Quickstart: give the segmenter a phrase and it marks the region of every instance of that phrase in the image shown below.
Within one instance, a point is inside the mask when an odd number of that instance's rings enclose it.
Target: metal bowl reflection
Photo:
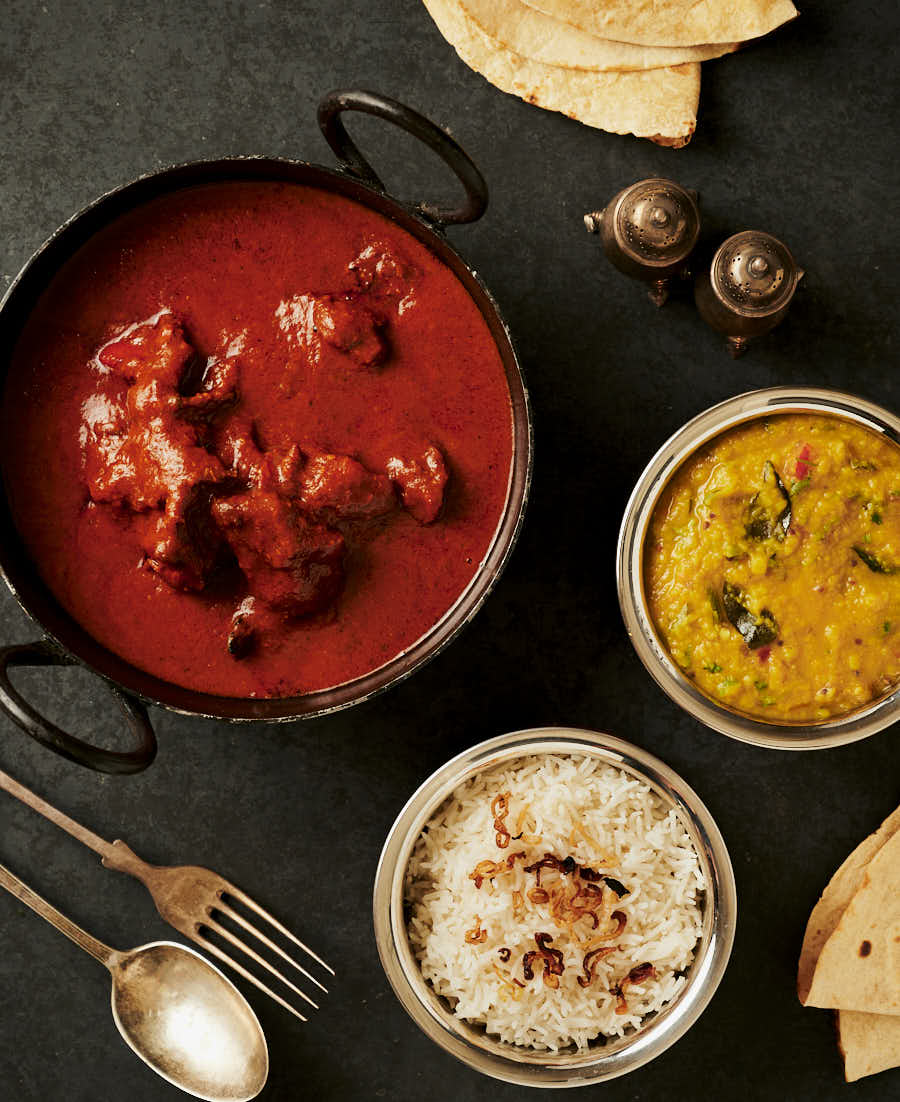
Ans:
[[[384,970],[399,1000],[418,1026],[438,1045],[474,1069],[506,1082],[535,1087],[569,1087],[592,1084],[630,1072],[656,1057],[686,1032],[711,1000],[727,965],[734,937],[737,905],[734,877],[727,849],[714,820],[695,792],[663,762],[631,744],[603,733],[565,728],[544,728],[511,733],[483,742],[452,759],[423,783],[404,807],[388,835],[377,870],[373,901],[376,942]],[[591,755],[646,782],[663,802],[676,809],[695,845],[708,886],[703,906],[703,929],[685,984],[676,998],[631,1034],[592,1046],[588,1051],[542,1052],[502,1042],[456,1017],[425,980],[408,942],[404,909],[404,880],[412,850],[425,824],[447,798],[464,780],[506,761],[542,753]]]
[[[641,475],[626,508],[619,535],[616,566],[619,601],[625,625],[636,652],[655,681],[677,705],[714,730],[750,744],[785,749],[816,749],[852,742],[876,733],[900,718],[900,688],[849,713],[818,722],[763,721],[719,703],[704,695],[674,662],[658,634],[649,611],[644,590],[644,542],[653,511],[669,479],[696,450],[726,430],[758,417],[789,413],[816,413],[851,420],[900,444],[900,418],[885,409],[863,399],[834,390],[808,387],[777,387],[742,394],[710,408],[687,423],[658,450]]]

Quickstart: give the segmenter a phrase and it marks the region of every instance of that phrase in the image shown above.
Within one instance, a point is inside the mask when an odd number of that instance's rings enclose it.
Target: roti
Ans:
[[[734,51],[737,43],[722,43],[683,47],[635,45],[598,37],[528,6],[520,0],[461,0],[461,6],[478,27],[496,43],[534,61],[570,69],[597,71],[631,71],[665,67],[715,58]]]
[[[869,1075],[900,1066],[900,1016],[865,1013],[856,1011],[839,1011],[837,1015],[838,1045],[844,1060],[845,1078],[849,1083]]]
[[[460,0],[423,0],[442,35],[451,43],[465,63],[500,89],[541,107],[560,112],[587,125],[620,134],[629,133],[650,138],[660,144],[678,147],[687,144],[695,129],[700,86],[700,64],[694,63],[636,72],[585,72],[553,66],[526,58],[497,43],[480,28],[461,6]]]
[[[842,915],[864,880],[867,865],[889,839],[900,830],[900,807],[885,820],[878,830],[867,838],[852,852],[835,873],[810,916],[801,951],[798,979],[798,992],[801,1002],[807,1002],[816,965],[822,948],[836,928]],[[839,1048],[844,1061],[845,1079],[850,1082],[900,1065],[900,1016],[839,1009],[836,1016]]]
[[[764,35],[799,14],[790,0],[704,0],[522,0],[526,5],[597,36],[617,41],[646,45],[689,46],[706,43],[738,42]]]
[[[805,1000],[805,1005],[900,1016],[900,831],[895,831],[876,852],[864,869],[862,881],[821,950]]]
[[[801,950],[798,974],[798,995],[802,1003],[807,1004],[815,968],[823,947],[834,931],[842,915],[863,882],[867,865],[884,844],[900,829],[900,806],[881,825],[876,832],[869,836],[851,853],[834,874],[812,912],[807,926]]]

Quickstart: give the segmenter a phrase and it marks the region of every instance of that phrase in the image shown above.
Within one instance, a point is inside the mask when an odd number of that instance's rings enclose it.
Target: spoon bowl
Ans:
[[[126,952],[114,952],[107,963],[112,976],[112,1013],[120,1034],[133,1051],[159,1075],[193,1096],[213,1102],[248,1102],[260,1093],[268,1075],[268,1053],[265,1038],[256,1016],[243,996],[225,975],[191,948],[172,942],[153,942]]]
[[[264,1034],[251,1007],[230,980],[196,951],[174,942],[153,942],[125,952],[113,949],[85,931],[4,866],[0,864],[0,885],[72,940],[110,971],[112,978],[112,1013],[120,1034],[132,1050],[157,1074],[187,1093],[210,1102],[248,1102],[261,1092],[268,1075],[268,1052]]]

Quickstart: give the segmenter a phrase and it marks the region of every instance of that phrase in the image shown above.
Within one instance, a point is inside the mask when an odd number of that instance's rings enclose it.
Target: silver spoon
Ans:
[[[210,1102],[248,1102],[260,1093],[268,1076],[268,1053],[265,1038],[254,1012],[236,987],[216,968],[191,948],[171,942],[154,942],[125,952],[114,950],[91,936],[42,898],[1,864],[0,884],[108,968],[112,976],[112,1012],[118,1030],[131,1049],[160,1076],[190,1094]]]

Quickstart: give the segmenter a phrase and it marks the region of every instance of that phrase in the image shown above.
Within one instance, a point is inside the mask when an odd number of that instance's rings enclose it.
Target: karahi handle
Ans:
[[[371,91],[346,89],[338,89],[325,94],[318,107],[318,122],[323,134],[346,172],[380,192],[386,193],[385,185],[347,132],[340,115],[348,110],[372,115],[390,122],[422,141],[442,159],[460,180],[465,192],[465,200],[455,207],[422,202],[412,204],[411,208],[439,230],[448,225],[474,222],[482,216],[488,204],[488,188],[483,176],[469,156],[447,132],[423,115],[396,100]]]
[[[12,684],[8,671],[13,666],[70,666],[76,664],[75,660],[47,640],[32,643],[0,647],[0,706],[14,722],[35,740],[68,760],[99,772],[115,774],[133,774],[141,771],[151,764],[157,752],[156,738],[145,708],[140,702],[113,685],[108,686],[123,713],[128,726],[139,744],[136,749],[126,751],[110,750],[95,746],[70,734],[46,718],[31,705]]]

